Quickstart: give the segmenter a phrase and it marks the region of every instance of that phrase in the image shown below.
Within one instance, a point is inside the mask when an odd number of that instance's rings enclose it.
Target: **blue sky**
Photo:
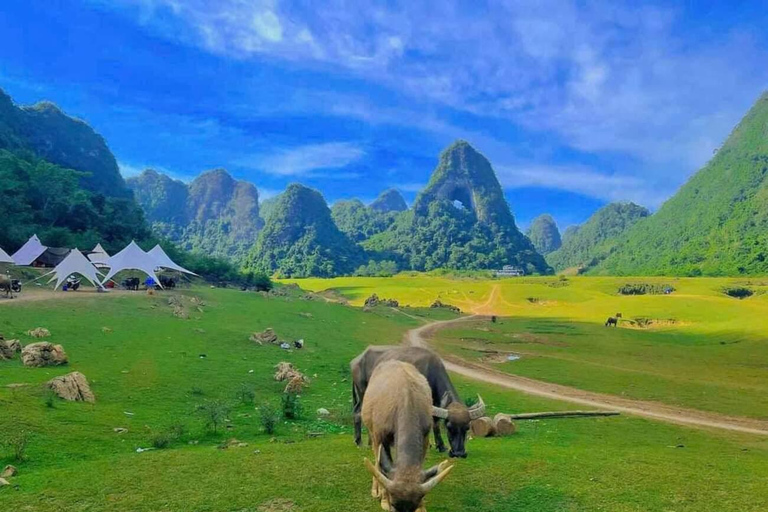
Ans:
[[[534,1],[415,2],[231,0],[4,0],[0,13],[0,86],[20,104],[50,99],[103,134],[127,176],[149,166],[187,180],[206,169],[225,167],[237,177],[251,181],[268,197],[295,180],[320,189],[329,202],[354,196],[369,201],[385,188],[398,187],[410,201],[428,179],[440,150],[459,137],[468,140],[491,160],[521,227],[540,213],[553,213],[561,228],[584,221],[597,207],[614,200],[631,200],[655,209],[710,157],[768,83],[768,9],[763,2],[685,2],[673,3]]]

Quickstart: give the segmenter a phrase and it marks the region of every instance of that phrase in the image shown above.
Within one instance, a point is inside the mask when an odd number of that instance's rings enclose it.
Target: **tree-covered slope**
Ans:
[[[391,212],[399,212],[407,210],[407,205],[403,197],[398,190],[391,188],[381,193],[369,206],[373,210],[384,213]]]
[[[350,273],[364,262],[362,250],[340,231],[333,221],[330,210],[321,194],[317,191],[298,184],[291,184],[278,198],[248,258],[247,266],[256,270],[285,277],[306,277],[310,276],[327,277]]]
[[[331,208],[332,217],[338,228],[355,242],[361,242],[389,228],[393,224],[398,212],[394,210],[375,209],[371,206],[367,207],[358,199],[337,201]]]
[[[639,221],[650,214],[647,209],[632,203],[612,203],[600,209],[588,219],[586,223],[572,230],[562,243],[561,248],[547,255],[547,262],[558,271],[573,267],[584,269],[595,265],[607,257],[615,248],[618,238]]]
[[[499,268],[504,265],[522,266],[528,272],[548,272],[549,268],[541,255],[537,253],[529,239],[518,230],[499,183],[489,161],[466,142],[458,140],[441,153],[439,163],[426,187],[417,197],[412,210],[401,213],[392,228],[366,241],[364,245],[367,249],[397,260],[404,269],[429,270],[439,268],[466,269]]]
[[[119,172],[114,158],[103,139],[85,123],[67,116],[53,104],[42,103],[32,107],[17,107],[4,92],[0,89],[0,247],[10,252],[19,248],[32,234],[37,233],[45,245],[89,249],[101,242],[108,251],[121,249],[133,239],[144,239],[149,233],[141,209],[136,205]]]
[[[768,272],[768,148],[768,93],[764,93],[731,134],[715,156],[651,217],[628,231],[617,250],[595,268],[594,272],[606,274],[724,275],[761,274]]]
[[[21,149],[29,150],[39,158],[62,167],[76,170],[82,173],[79,177],[80,185],[89,190],[110,197],[130,197],[130,193],[119,171],[116,160],[102,137],[83,121],[71,117],[62,112],[54,103],[42,102],[32,106],[17,107],[4,92],[0,89],[0,148],[15,151]]]
[[[542,214],[533,220],[527,234],[537,251],[543,255],[546,255],[560,248],[562,242],[559,230],[556,223],[550,214]]]
[[[155,232],[178,243],[184,248],[211,255],[228,257],[242,261],[255,242],[259,231],[263,223],[259,215],[258,192],[255,186],[248,182],[235,180],[222,168],[200,174],[189,185],[152,170],[146,170],[141,175],[129,179],[128,183],[145,212]]]

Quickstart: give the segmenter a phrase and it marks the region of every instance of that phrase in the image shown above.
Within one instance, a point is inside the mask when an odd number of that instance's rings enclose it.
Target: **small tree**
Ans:
[[[287,419],[294,420],[300,419],[302,412],[302,408],[298,394],[288,392],[283,394],[282,399],[283,416]]]
[[[265,402],[259,409],[261,423],[266,433],[270,435],[274,434],[279,417],[277,409],[271,404]]]
[[[218,427],[228,419],[230,414],[231,409],[227,403],[221,400],[210,400],[199,406],[198,406],[197,410],[204,419],[206,428],[213,433],[217,433]]]

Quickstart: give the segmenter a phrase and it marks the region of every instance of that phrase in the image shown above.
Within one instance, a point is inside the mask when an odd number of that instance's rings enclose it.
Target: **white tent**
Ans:
[[[80,274],[98,288],[103,288],[96,269],[92,263],[78,250],[74,249],[68,254],[66,258],[57,265],[48,275],[53,274],[49,282],[57,281],[55,287],[57,290],[65,280],[72,274]]]
[[[95,266],[100,267],[107,267],[110,256],[103,248],[100,244],[96,244],[98,245],[88,254],[88,258]]]
[[[110,257],[107,264],[111,268],[102,282],[105,283],[120,271],[127,270],[138,270],[148,275],[159,285],[159,280],[155,274],[154,270],[158,265],[155,259],[150,255],[144,251],[133,241],[128,246],[116,254]]]
[[[157,266],[166,269],[173,270],[192,275],[198,275],[176,264],[165,252],[160,245],[156,245],[147,253],[154,258],[157,263]]]
[[[1,247],[0,249],[0,263],[14,263],[14,259],[9,256],[7,252],[5,252]]]
[[[37,235],[33,235],[13,256],[13,259],[16,265],[25,266],[32,264],[35,260],[43,254],[47,249],[40,241]]]

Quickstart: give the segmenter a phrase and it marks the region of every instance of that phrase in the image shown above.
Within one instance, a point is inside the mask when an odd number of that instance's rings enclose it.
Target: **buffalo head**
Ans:
[[[484,416],[485,412],[485,405],[481,397],[478,394],[478,402],[472,406],[468,407],[460,402],[453,402],[449,404],[445,408],[439,407],[433,407],[433,416],[444,420],[448,434],[450,448],[449,457],[467,458],[465,446],[466,437],[469,430],[471,421]]]

